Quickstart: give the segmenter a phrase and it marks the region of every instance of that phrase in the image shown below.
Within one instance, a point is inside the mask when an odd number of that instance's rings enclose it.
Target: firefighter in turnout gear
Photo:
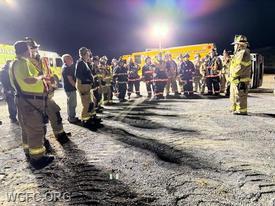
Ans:
[[[204,94],[206,85],[207,68],[207,64],[209,57],[209,55],[205,55],[207,56],[203,59],[202,58],[202,63],[200,68],[201,82],[201,88],[200,93],[203,94]]]
[[[18,116],[20,124],[22,130],[22,134],[23,148],[27,158],[32,166],[36,169],[40,169],[46,166],[51,163],[55,158],[52,156],[45,155],[46,150],[44,146],[45,133],[46,113],[47,86],[44,81],[45,75],[40,75],[38,71],[34,66],[29,60],[31,56],[31,51],[27,41],[19,41],[14,44],[16,56],[16,60],[11,64],[9,71],[9,75],[11,83],[16,92],[16,101],[18,109]]]
[[[116,95],[114,96],[118,96],[118,91],[116,82],[113,73],[114,75],[114,70],[118,65],[118,60],[114,58],[113,58],[111,62],[111,71],[113,76],[112,79],[112,93]]]
[[[220,81],[221,87],[221,93],[225,93],[226,96],[229,96],[230,92],[230,82],[228,81],[229,79],[229,70],[231,59],[230,55],[229,55],[228,51],[224,50],[223,53],[223,58],[222,63],[223,67],[221,71]]]
[[[220,72],[222,69],[222,63],[219,57],[218,57],[216,49],[213,49],[210,54],[210,57],[207,63],[207,71],[206,82],[208,90],[208,95],[212,95],[214,93],[216,95],[219,95],[220,93]],[[213,89],[215,91],[213,92]]]
[[[128,77],[128,71],[126,63],[124,60],[120,59],[117,66],[114,69],[114,79],[117,85],[118,93],[118,98],[120,102],[126,102],[127,100],[125,98],[126,93],[127,89]]]
[[[79,49],[79,55],[80,57],[76,64],[76,70],[75,72],[77,87],[81,100],[82,106],[81,121],[82,119],[83,126],[87,127],[94,126],[102,121],[101,120],[101,119],[96,116],[95,105],[93,99],[94,101],[94,99],[91,93],[92,86],[94,82],[93,81],[93,77],[91,73],[91,69],[89,67],[87,62],[89,61],[91,55],[89,51],[86,47],[83,47]]]
[[[129,57],[127,66],[128,70],[128,100],[133,92],[134,87],[135,88],[135,92],[137,96],[137,97],[141,97],[140,90],[140,76],[138,74],[139,66],[134,62],[132,58],[130,58]]]
[[[142,80],[146,83],[146,87],[148,96],[148,98],[151,98],[154,91],[153,79],[154,67],[152,64],[151,59],[150,57],[146,57],[145,60],[145,64],[142,69]]]
[[[95,102],[95,108],[97,113],[102,113],[103,111],[103,107],[101,105],[102,101],[101,84],[101,77],[102,77],[100,73],[99,66],[99,58],[98,56],[94,56],[92,60],[92,64],[88,66],[90,67],[93,78],[93,84],[92,88],[94,97],[95,99],[94,104]]]
[[[188,95],[193,95],[193,78],[195,70],[194,64],[189,60],[190,55],[187,53],[182,56],[183,60],[182,64],[181,62],[179,73],[180,79],[183,83],[183,89],[184,95],[190,96]]]
[[[55,82],[50,68],[49,66],[48,59],[46,58],[41,58],[38,50],[40,45],[39,45],[31,38],[26,37],[26,40],[29,44],[31,51],[32,55],[31,56],[30,61],[34,66],[37,70],[39,74],[44,76],[44,83],[45,83],[47,87],[48,95],[46,107],[46,113],[49,119],[54,135],[58,141],[62,144],[63,144],[69,141],[68,135],[70,135],[70,133],[65,133],[63,126],[61,115],[60,113],[61,109],[56,103],[53,99],[54,94],[54,90],[58,87]],[[45,143],[48,144],[48,140],[45,140]],[[45,146],[49,149],[49,145]]]
[[[200,72],[200,69],[202,65],[201,57],[200,54],[196,54],[195,57],[194,65],[195,67],[194,78],[193,76],[194,90],[196,92],[201,92],[201,80],[202,76]]]
[[[112,103],[112,75],[110,67],[107,64],[108,59],[106,58],[108,57],[104,56],[100,58],[100,65],[99,63],[100,72],[102,76],[101,81],[101,85],[103,97],[103,103],[104,105],[108,105]]]
[[[170,53],[166,53],[165,56],[166,70],[168,78],[168,79],[166,87],[166,95],[169,96],[170,90],[170,86],[172,90],[175,96],[179,95],[178,91],[176,77],[177,79],[177,66],[176,62],[172,59],[172,55]]]
[[[168,79],[166,71],[166,64],[164,60],[162,59],[162,55],[160,54],[156,56],[157,61],[156,62],[154,72],[154,86],[155,98],[158,99],[164,99],[164,95],[163,95],[165,87],[167,83]]]
[[[248,87],[251,80],[251,67],[252,63],[251,60],[250,51],[248,48],[249,44],[246,37],[243,35],[236,35],[234,40],[235,41],[231,44],[234,45],[234,55],[232,58],[230,66],[230,99],[232,104],[231,107],[233,114],[240,115],[247,115],[247,107]]]

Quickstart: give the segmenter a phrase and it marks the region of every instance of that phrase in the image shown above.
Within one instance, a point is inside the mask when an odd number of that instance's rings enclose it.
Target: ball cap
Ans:
[[[14,43],[15,52],[18,56],[18,54],[22,54],[27,51],[28,51],[29,47],[28,42],[24,41],[18,41]]]

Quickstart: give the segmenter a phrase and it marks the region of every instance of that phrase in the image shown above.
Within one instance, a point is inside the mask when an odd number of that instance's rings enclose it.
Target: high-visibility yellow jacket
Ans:
[[[247,49],[243,49],[239,51],[233,56],[233,57],[230,64],[230,82],[236,84],[237,84],[240,82],[244,82],[249,83],[251,80],[251,67],[252,63],[251,60],[250,51]]]
[[[32,84],[24,82],[26,78],[31,77],[37,77],[39,74],[37,70],[33,64],[31,64],[29,60],[25,58],[21,57],[19,58],[18,58],[11,64],[11,68],[9,70],[9,74],[11,83],[15,90],[18,92],[14,82],[14,77],[22,93],[37,95],[43,95],[45,88],[44,84],[42,80],[38,80],[34,83]]]

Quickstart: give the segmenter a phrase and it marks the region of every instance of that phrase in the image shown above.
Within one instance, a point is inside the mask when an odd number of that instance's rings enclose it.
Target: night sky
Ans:
[[[41,45],[41,49],[55,51],[61,54],[70,53],[76,56],[78,49],[82,46],[89,47],[96,55],[106,55],[110,58],[137,51],[142,51],[146,48],[153,48],[158,47],[158,41],[151,34],[151,29],[155,22],[166,22],[170,27],[169,37],[163,40],[163,47],[179,46],[190,44],[214,42],[221,53],[223,48],[232,49],[230,44],[233,40],[235,34],[246,34],[253,50],[269,46],[275,46],[275,1],[269,0],[168,0],[0,0],[0,43],[7,43],[11,44],[25,36],[33,37]]]

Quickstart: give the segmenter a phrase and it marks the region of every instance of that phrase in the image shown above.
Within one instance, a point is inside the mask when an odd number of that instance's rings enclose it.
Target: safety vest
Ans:
[[[233,83],[237,84],[240,82],[244,82],[249,83],[251,80],[251,66],[252,64],[250,55],[250,51],[247,49],[243,49],[239,51],[238,51],[233,57],[231,61],[230,68],[230,82]]]
[[[11,64],[11,68],[9,70],[9,74],[11,83],[14,89],[18,92],[14,82],[14,77],[22,93],[30,94],[41,95],[44,93],[45,88],[42,80],[37,80],[34,84],[26,83],[24,80],[29,77],[35,77],[39,76],[39,73],[35,67],[28,59],[21,57],[20,57]]]

